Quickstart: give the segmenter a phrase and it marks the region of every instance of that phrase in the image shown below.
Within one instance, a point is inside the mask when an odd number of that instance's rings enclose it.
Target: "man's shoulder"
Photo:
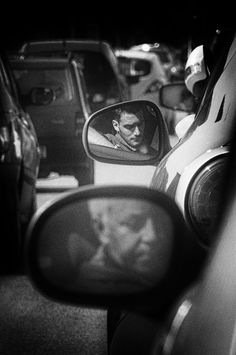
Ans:
[[[130,150],[127,147],[122,141],[121,137],[117,136],[119,135],[114,135],[110,133],[106,133],[105,135],[108,140],[113,144],[116,149],[126,150]]]

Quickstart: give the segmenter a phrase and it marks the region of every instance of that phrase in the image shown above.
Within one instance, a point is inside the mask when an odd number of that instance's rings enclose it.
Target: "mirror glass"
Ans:
[[[154,286],[161,281],[167,271],[173,248],[173,237],[174,229],[172,220],[167,211],[153,203],[142,199],[134,198],[99,197],[70,203],[61,207],[49,217],[40,231],[37,243],[37,251],[36,262],[42,276],[51,283],[65,290],[78,293],[121,294],[146,290]]]
[[[193,113],[195,109],[195,102],[194,97],[191,93],[186,87],[184,83],[172,83],[174,84],[169,84],[162,86],[160,93],[160,98],[162,105],[168,108],[170,108],[174,110],[185,111],[183,112]]]
[[[52,89],[44,87],[34,87],[36,88],[32,88],[30,94],[30,98],[31,104],[36,105],[49,105],[54,99],[54,93]]]
[[[132,101],[115,105],[109,107],[94,114],[89,121],[86,139],[88,152],[97,158],[110,158],[116,160],[123,160],[142,161],[152,160],[158,157],[161,143],[160,138],[161,133],[160,130],[161,125],[160,123],[163,119],[160,111],[155,105],[146,101]]]
[[[120,56],[118,56],[118,61],[120,70],[122,74],[129,78],[130,77],[135,77],[144,76],[150,74],[151,69],[151,65],[150,62],[144,59],[129,58]]]

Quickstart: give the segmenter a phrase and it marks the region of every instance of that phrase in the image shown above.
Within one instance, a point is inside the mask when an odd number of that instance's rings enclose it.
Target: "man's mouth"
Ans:
[[[138,138],[133,138],[133,141],[132,139],[133,143],[141,143],[141,138],[137,137]]]

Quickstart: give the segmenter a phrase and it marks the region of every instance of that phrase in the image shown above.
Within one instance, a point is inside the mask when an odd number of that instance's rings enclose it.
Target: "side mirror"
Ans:
[[[150,63],[146,60],[138,59],[134,59],[133,62],[133,74],[136,76],[145,76],[149,74],[151,69],[151,67]]]
[[[195,101],[194,97],[189,91],[186,87],[184,82],[179,82],[181,83],[175,83],[167,84],[163,85],[160,89],[159,96],[160,94],[160,104],[165,107],[171,109],[181,111],[183,111],[187,113],[194,113],[195,109]]]
[[[151,69],[151,65],[148,60],[142,59],[130,58],[122,57],[118,57],[118,61],[120,70],[122,74],[126,76],[128,78],[133,78],[137,80],[141,77],[149,74]]]
[[[52,89],[45,87],[35,87],[31,89],[30,94],[30,100],[31,104],[36,105],[43,106],[51,104],[55,98],[54,92]]]
[[[85,123],[83,130],[83,144],[86,152],[89,157],[98,161],[115,164],[136,165],[154,165],[158,164],[165,154],[171,149],[167,126],[158,107],[152,102],[145,100],[133,100],[112,105],[93,113]]]
[[[98,307],[117,306],[132,308],[154,306],[162,311],[181,289],[187,283],[195,276],[195,269],[199,271],[199,265],[194,258],[197,254],[196,242],[187,228],[182,215],[176,204],[165,194],[149,188],[136,186],[107,186],[102,187],[86,186],[74,192],[69,192],[44,208],[39,209],[32,219],[27,232],[25,245],[26,271],[36,288],[45,295],[53,299],[67,303],[86,305]]]

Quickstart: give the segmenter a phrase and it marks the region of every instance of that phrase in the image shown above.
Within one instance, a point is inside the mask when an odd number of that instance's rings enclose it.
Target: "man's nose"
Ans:
[[[155,234],[155,233],[151,219],[148,219],[146,222],[143,238],[143,241],[147,243],[150,243],[154,241],[156,237]]]
[[[141,133],[141,132],[138,126],[136,126],[134,132],[136,135],[140,135]]]

